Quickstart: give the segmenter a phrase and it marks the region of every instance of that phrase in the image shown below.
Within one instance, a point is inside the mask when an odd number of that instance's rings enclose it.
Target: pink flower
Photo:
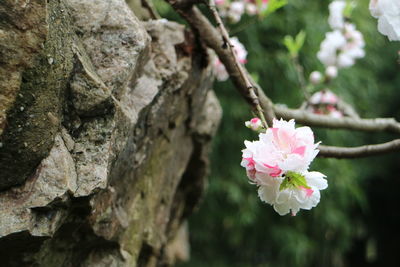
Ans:
[[[314,137],[310,127],[305,127],[295,128],[294,119],[288,122],[283,120],[274,120],[272,128],[268,128],[265,133],[259,134],[259,140],[251,142],[245,141],[246,148],[243,151],[241,166],[246,168],[247,175],[251,182],[259,187],[258,193],[261,200],[274,206],[274,208],[281,216],[290,212],[295,215],[301,209],[310,209],[318,204],[320,197],[319,189],[320,191],[328,186],[323,174],[316,172],[309,172],[308,167],[319,151],[317,149],[318,143],[314,144]]]
[[[329,90],[322,90],[324,91],[320,91],[313,94],[309,100],[310,103],[315,105],[322,104],[333,104],[331,105],[337,104],[338,100],[338,98],[334,93]]]
[[[259,131],[264,128],[263,127],[261,119],[257,118],[253,118],[249,121],[246,121],[245,124],[246,127],[252,129],[254,131]]]
[[[334,93],[329,90],[323,90],[313,94],[309,100],[310,105],[307,108],[307,110],[313,113],[317,114],[321,114],[330,115],[331,117],[338,118],[343,117],[343,113],[337,109],[337,104],[339,99]]]
[[[272,177],[276,177],[287,171],[305,171],[318,152],[316,148],[319,144],[314,144],[314,139],[312,131],[309,127],[294,128],[294,120],[287,122],[283,120],[274,120],[273,127],[266,130],[266,133],[260,133],[258,141],[249,142],[245,140],[246,149],[242,150],[243,154],[242,166],[249,170],[255,169],[258,172],[266,174]],[[257,182],[262,183],[259,179]]]

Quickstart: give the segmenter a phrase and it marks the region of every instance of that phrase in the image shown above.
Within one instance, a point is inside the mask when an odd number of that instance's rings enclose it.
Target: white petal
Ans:
[[[319,172],[318,172],[312,171],[314,172],[307,172],[302,174],[305,176],[307,183],[309,186],[313,186],[320,190],[323,190],[327,188],[328,186],[327,180],[323,178],[327,176],[325,176],[325,175]]]

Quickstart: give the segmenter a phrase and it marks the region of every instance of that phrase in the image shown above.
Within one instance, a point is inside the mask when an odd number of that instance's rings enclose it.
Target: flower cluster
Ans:
[[[216,0],[216,4],[219,10],[220,16],[229,19],[233,23],[239,22],[242,16],[245,13],[251,16],[256,15],[267,9],[269,0],[263,0],[259,1],[255,0],[236,0],[232,1],[226,0]]]
[[[308,102],[307,110],[311,112],[316,114],[320,114],[329,115],[336,118],[340,118],[343,117],[343,113],[337,109],[337,104],[339,99],[334,93],[329,90],[323,90],[313,94],[310,98]]]
[[[231,36],[230,41],[233,46],[234,52],[235,52],[239,62],[242,64],[244,64],[248,61],[246,60],[247,56],[247,51],[242,43],[240,43],[237,37],[232,37]],[[229,77],[225,67],[221,61],[216,57],[215,58],[213,63],[214,69],[214,74],[215,74],[218,81],[224,81],[228,79]]]
[[[378,29],[380,33],[387,36],[390,41],[400,41],[400,1],[396,0],[370,0],[369,8],[372,16],[378,19]]]
[[[258,186],[258,194],[261,200],[274,206],[275,211],[282,215],[288,214],[290,211],[293,216],[301,209],[309,210],[317,205],[320,200],[320,190],[327,188],[327,182],[322,173],[308,171],[309,165],[319,152],[315,143],[313,133],[309,127],[305,127],[295,128],[295,124],[294,119],[288,122],[283,120],[274,120],[272,128],[268,128],[265,133],[259,133],[259,140],[251,142],[245,141],[246,148],[242,151],[242,160],[241,164],[246,170],[250,182]]]
[[[365,44],[362,34],[358,31],[356,29],[355,25],[345,21],[344,16],[344,11],[347,4],[344,0],[336,0],[329,5],[330,15],[328,21],[333,31],[327,33],[324,40],[321,44],[320,49],[317,55],[318,59],[327,67],[332,66],[339,68],[345,68],[354,65],[356,59],[361,58],[365,56],[364,48]]]

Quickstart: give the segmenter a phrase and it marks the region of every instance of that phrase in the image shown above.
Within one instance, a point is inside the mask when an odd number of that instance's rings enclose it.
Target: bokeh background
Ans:
[[[198,266],[297,266],[399,266],[398,252],[400,236],[400,155],[396,154],[352,160],[316,159],[310,168],[328,175],[329,188],[323,191],[320,204],[311,211],[300,211],[296,217],[278,215],[271,206],[260,201],[257,196],[256,187],[248,183],[244,169],[240,165],[243,141],[256,139],[256,134],[244,127],[244,122],[252,116],[249,108],[236,91],[231,82],[216,83],[214,88],[223,108],[224,114],[211,156],[212,170],[206,195],[200,208],[190,219],[191,261],[178,265],[183,267]],[[275,103],[283,103],[293,108],[299,107],[303,99],[288,53],[282,42],[285,35],[295,35],[303,29],[308,36],[299,56],[307,76],[314,70],[324,71],[323,66],[315,56],[326,32],[330,30],[327,22],[329,1],[290,0],[288,5],[261,21],[245,16],[238,24],[228,25],[232,36],[237,36],[248,50],[248,69]],[[329,88],[346,101],[352,104],[362,117],[394,117],[400,121],[400,81],[398,55],[400,43],[391,42],[377,32],[377,23],[368,10],[368,1],[358,1],[351,19],[363,34],[366,42],[366,57],[358,61],[352,68],[340,70],[339,75]],[[353,146],[387,141],[396,136],[382,133],[365,133],[336,130],[314,129],[318,140],[327,145]],[[156,7],[164,17],[184,23],[162,0],[156,2]]]

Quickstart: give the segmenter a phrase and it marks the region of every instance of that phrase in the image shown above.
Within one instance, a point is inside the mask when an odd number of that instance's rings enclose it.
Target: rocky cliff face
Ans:
[[[172,264],[176,257],[185,257],[186,251],[176,251],[176,236],[185,236],[182,224],[195,207],[203,192],[208,165],[207,157],[211,139],[215,132],[221,115],[219,104],[211,90],[213,78],[207,53],[197,42],[191,33],[178,24],[162,20],[139,21],[122,0],[42,0],[20,1],[6,0],[0,3],[0,37],[0,141],[0,258],[5,266],[149,266]]]

